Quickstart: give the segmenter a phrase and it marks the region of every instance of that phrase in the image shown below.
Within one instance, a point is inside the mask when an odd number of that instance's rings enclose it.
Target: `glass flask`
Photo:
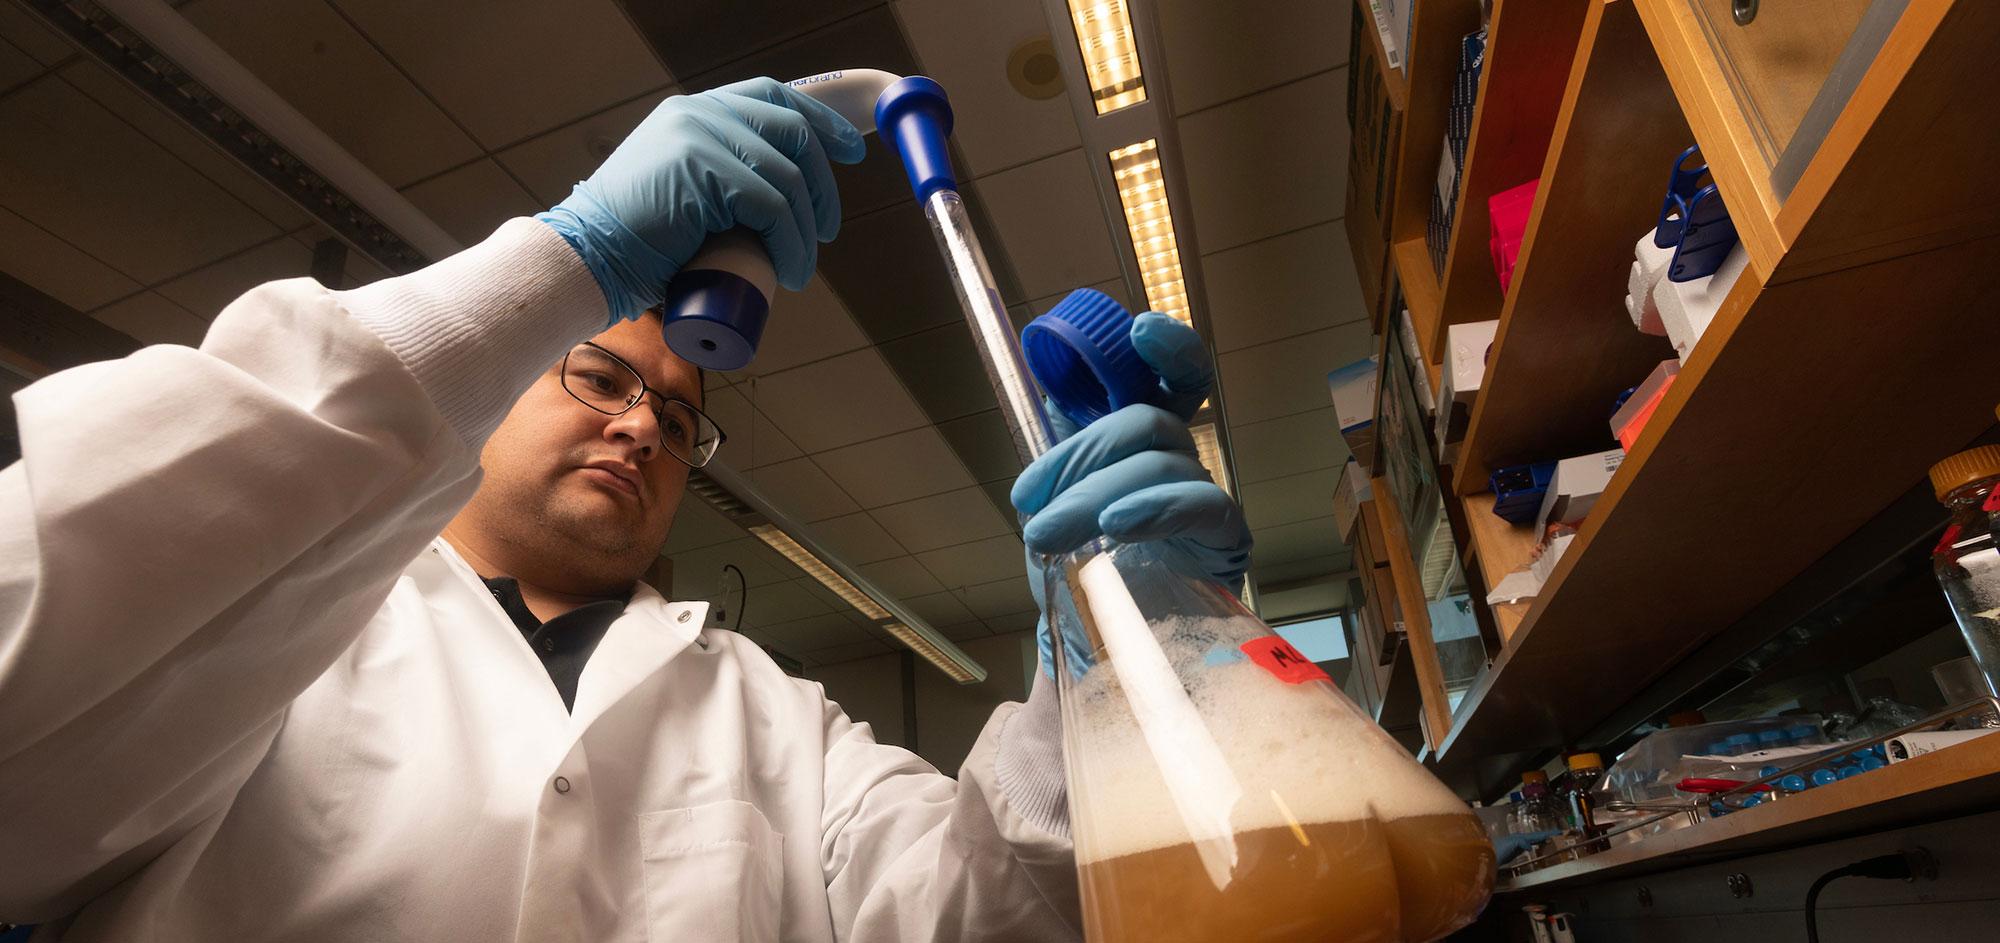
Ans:
[[[1345,697],[1327,676],[1218,585],[1181,576],[1170,567],[1160,545],[1100,542],[1049,563],[1046,574],[1050,620],[1063,639],[1056,649],[1072,831],[1080,875],[1086,938],[1093,943],[1193,941],[1428,941],[1471,922],[1491,893],[1495,870],[1492,846],[1473,812]]]

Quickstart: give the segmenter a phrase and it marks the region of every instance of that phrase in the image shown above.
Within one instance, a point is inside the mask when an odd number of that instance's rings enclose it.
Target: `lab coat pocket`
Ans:
[[[752,804],[736,800],[726,800],[684,809],[659,811],[640,816],[643,877],[650,943],[691,943],[740,940],[755,943],[778,940],[783,837]]]

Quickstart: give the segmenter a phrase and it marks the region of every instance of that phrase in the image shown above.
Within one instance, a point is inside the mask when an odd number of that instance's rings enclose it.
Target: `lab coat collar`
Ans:
[[[623,697],[693,643],[706,650],[708,644],[699,638],[709,605],[705,602],[671,603],[646,583],[638,582],[624,612],[615,619],[585,665],[570,715],[570,728],[574,739]],[[432,547],[481,600],[490,597],[479,576],[444,538],[438,537]],[[516,631],[509,631],[513,641],[531,660],[535,657]]]

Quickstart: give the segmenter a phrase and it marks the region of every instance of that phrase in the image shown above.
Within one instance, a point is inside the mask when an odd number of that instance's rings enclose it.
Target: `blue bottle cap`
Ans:
[[[1746,798],[1742,803],[1742,807],[1747,809],[1754,806],[1761,805],[1764,801],[1763,797],[1758,795],[1753,795]]]
[[[1088,288],[1075,290],[1048,312],[1031,322],[1022,332],[1022,351],[1028,367],[1057,409],[1080,428],[1125,406],[1151,401],[1159,388],[1155,373],[1132,346],[1130,335],[1133,318],[1118,302],[1101,292]]]
[[[938,83],[924,76],[908,76],[892,84],[878,96],[875,112],[877,130],[894,148],[904,164],[906,175],[917,201],[922,204],[936,191],[957,189],[947,142],[953,126],[953,114],[944,90]]]
[[[1712,816],[1720,816],[1728,814],[1731,810],[1720,800],[1711,800],[1709,807]]]
[[[1812,770],[1812,781],[1815,786],[1821,786],[1831,784],[1839,778],[1836,770],[1826,768]]]
[[[1738,753],[1747,751],[1755,742],[1754,738],[1745,732],[1726,736],[1725,741],[1729,751]]]
[[[1780,779],[1777,784],[1780,788],[1790,792],[1803,792],[1808,788],[1808,784],[1804,777],[1798,774],[1791,774]],[[1815,785],[1819,784],[1815,781]]]
[[[1793,740],[1798,741],[1807,740],[1819,733],[1819,729],[1816,725],[1808,724],[1799,724],[1788,728],[1786,732]]]
[[[1870,755],[1863,758],[1859,765],[1860,769],[1864,772],[1880,769],[1888,765],[1886,761],[1874,755]]]
[[[1860,765],[1848,765],[1840,768],[1837,772],[1838,778],[1844,780],[1860,775],[1865,771]]]
[[[1703,755],[1708,755],[1712,756],[1721,755],[1726,755],[1728,752],[1728,744],[1718,741],[1706,745],[1703,750]]]
[[[1758,778],[1763,779],[1767,778],[1779,772],[1782,767],[1767,764],[1761,767],[1758,774]]]
[[[1780,746],[1786,741],[1790,739],[1789,735],[1785,730],[1767,729],[1757,733],[1756,738],[1760,749],[1768,749]]]

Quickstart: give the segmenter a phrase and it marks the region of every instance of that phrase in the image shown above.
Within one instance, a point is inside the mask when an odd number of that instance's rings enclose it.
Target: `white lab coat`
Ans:
[[[515,220],[481,245],[420,273],[337,294],[302,279],[256,288],[221,314],[199,351],[168,346],[56,374],[17,394],[24,459],[0,473],[0,920],[49,922],[45,935],[66,940],[864,941],[1073,939],[1076,886],[1069,842],[1046,823],[1046,788],[997,784],[995,759],[1017,706],[997,711],[955,782],[849,720],[816,684],[787,677],[757,647],[726,631],[703,629],[703,604],[669,603],[643,585],[593,653],[569,713],[535,655],[465,562],[435,535],[477,487],[477,448],[521,391],[572,343],[601,327],[602,297],[567,245],[539,223]]]

